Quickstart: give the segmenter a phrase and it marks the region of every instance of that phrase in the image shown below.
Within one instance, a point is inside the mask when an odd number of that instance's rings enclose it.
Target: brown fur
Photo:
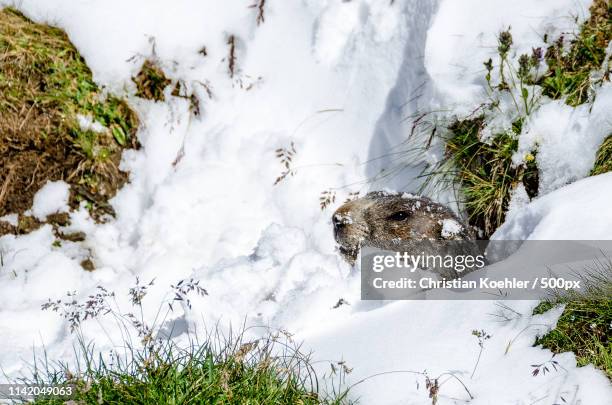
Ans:
[[[403,252],[410,250],[410,242],[426,240],[434,241],[457,240],[474,240],[476,236],[474,230],[465,224],[448,208],[427,198],[399,193],[372,192],[363,197],[346,203],[337,209],[332,218],[335,239],[340,246],[340,251],[350,264],[354,263],[362,246],[369,246],[386,250]],[[443,220],[454,220],[462,227],[457,233],[443,235]]]

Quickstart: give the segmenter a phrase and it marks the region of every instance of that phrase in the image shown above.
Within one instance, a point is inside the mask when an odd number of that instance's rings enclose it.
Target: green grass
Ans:
[[[601,174],[612,171],[612,134],[606,138],[600,147],[598,152],[596,156],[596,160],[593,168],[590,174],[595,175]]]
[[[169,319],[179,301],[189,312],[192,296],[204,297],[209,293],[194,280],[182,280],[170,287],[168,298],[159,304],[158,312],[151,324],[145,320],[143,301],[154,282],[142,283],[136,278],[136,284],[127,291],[132,308],[120,308],[114,293],[99,285],[96,293],[82,299],[76,298],[76,293],[67,293],[65,298],[50,300],[42,306],[43,310],[53,311],[65,320],[75,341],[74,356],[70,363],[55,362],[46,355],[34,357],[29,373],[11,382],[20,384],[71,387],[72,391],[69,396],[38,396],[33,403],[39,405],[59,405],[71,400],[78,404],[197,404],[310,405],[319,404],[334,405],[349,404],[345,376],[351,371],[340,362],[338,369],[331,363],[331,373],[320,376],[312,365],[309,354],[304,353],[288,332],[261,327],[224,332],[217,327],[203,335],[191,332],[183,334],[180,345],[171,337],[173,326]],[[87,322],[104,317],[114,323],[121,333],[122,342],[113,345],[113,350],[102,353],[90,342],[85,340],[83,331]]]
[[[564,51],[563,46],[563,37],[559,38],[550,45],[546,52],[546,60],[549,68],[547,72],[540,80],[538,84],[542,86],[544,94],[555,99],[565,98],[568,105],[576,106],[589,101],[589,90],[595,83],[591,76],[592,72],[600,70],[605,59],[606,49],[612,38],[612,2],[608,0],[595,0],[590,9],[590,18],[581,27],[579,32],[571,41],[569,51]],[[594,79],[599,82],[610,79],[610,70],[604,72],[602,78]]]
[[[81,56],[71,43],[65,33],[59,29],[33,23],[16,10],[8,8],[1,11],[0,25],[2,32],[0,36],[0,49],[3,55],[2,62],[2,73],[0,105],[0,111],[9,113],[25,106],[32,106],[58,120],[45,130],[56,132],[63,136],[70,135],[75,143],[81,146],[88,157],[95,156],[91,144],[96,142],[96,134],[81,129],[76,119],[77,114],[88,115],[112,131],[114,137],[120,145],[125,146],[135,131],[138,124],[136,116],[123,100],[111,95],[101,100],[102,92],[92,79],[92,73]]]
[[[571,352],[575,354],[578,366],[583,366],[591,364],[600,369],[612,380],[612,261],[597,263],[593,269],[587,269],[587,275],[582,279],[587,287],[585,292],[557,295],[548,300],[541,302],[534,310],[534,314],[541,314],[559,305],[565,305],[564,310],[558,321],[555,329],[536,340],[535,345],[540,345],[556,353]]]
[[[518,146],[518,137],[521,127],[521,121],[516,121],[511,131],[495,135],[490,142],[481,142],[480,133],[483,123],[483,116],[471,119],[457,120],[449,126],[449,137],[446,141],[446,165],[450,167],[455,179],[459,182],[471,224],[476,226],[483,230],[485,235],[489,236],[503,223],[513,189],[522,181],[529,194],[536,195],[538,184],[537,169],[533,160],[524,165],[515,166],[512,162],[512,157]]]
[[[185,351],[169,343],[154,349],[133,353],[129,365],[119,359],[112,365],[94,357],[93,350],[88,351],[85,370],[78,373],[65,368],[45,373],[45,377],[39,377],[30,382],[58,385],[69,384],[76,388],[70,398],[78,403],[91,404],[257,404],[265,405],[272,404],[284,405],[301,404],[346,404],[346,393],[330,398],[318,393],[316,376],[306,357],[295,348],[282,347],[286,342],[275,335],[262,339],[244,343],[240,339],[222,344],[208,344]],[[33,403],[39,405],[64,404],[67,397],[39,397]]]
[[[612,379],[612,334],[610,326],[612,322],[612,300],[573,300],[567,302],[563,313],[558,321],[556,328],[544,336],[537,339],[535,343],[549,349],[555,353],[573,352],[576,356],[578,366],[591,364],[605,372],[608,378]],[[555,305],[547,303],[549,305],[542,305],[537,311],[545,311],[546,307],[551,308]]]

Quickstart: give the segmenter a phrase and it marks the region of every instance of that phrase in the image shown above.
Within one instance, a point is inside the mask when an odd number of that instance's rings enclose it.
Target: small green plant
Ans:
[[[472,335],[476,337],[478,339],[479,353],[475,364],[470,378],[473,378],[481,358],[482,354],[484,350],[485,342],[491,338],[492,336],[489,334],[484,330],[473,330]]]
[[[612,38],[612,3],[608,0],[595,0],[590,8],[590,18],[581,27],[580,31],[570,42],[569,51],[564,50],[565,41],[563,36],[559,38],[550,45],[545,54],[548,70],[538,83],[542,88],[545,95],[555,99],[565,98],[568,105],[576,106],[590,100],[592,96],[592,88],[606,80],[610,81],[611,66],[602,66],[606,60],[606,50]],[[602,70],[602,74],[594,77],[591,72]]]
[[[532,49],[531,55],[521,54],[515,64],[509,57],[509,53],[512,48],[513,41],[510,29],[499,33],[497,50],[499,57],[497,73],[492,59],[487,60],[484,65],[487,72],[485,77],[487,85],[489,100],[485,105],[496,115],[510,114],[516,120],[526,117],[539,105],[539,96],[535,84],[539,76],[543,58],[541,47]],[[505,108],[503,104],[504,99],[510,97],[513,109]],[[498,77],[498,83],[494,84],[494,72]]]
[[[555,329],[536,340],[535,345],[541,345],[555,353],[572,352],[576,355],[577,365],[582,366],[591,364],[600,369],[612,380],[612,260],[597,261],[591,268],[587,269],[587,275],[582,277],[582,282],[585,286],[584,292],[559,295],[555,295],[548,300],[541,302],[534,310],[534,314],[542,314],[559,305],[564,305],[564,310],[558,321]]]

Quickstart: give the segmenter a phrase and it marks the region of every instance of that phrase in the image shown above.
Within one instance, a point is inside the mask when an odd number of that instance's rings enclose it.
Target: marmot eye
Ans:
[[[388,220],[397,221],[402,221],[408,218],[409,215],[408,212],[404,211],[399,211],[387,217]]]

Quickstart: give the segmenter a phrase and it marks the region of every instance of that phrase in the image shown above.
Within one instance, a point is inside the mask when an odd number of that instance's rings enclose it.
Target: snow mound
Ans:
[[[553,101],[545,104],[529,118],[519,138],[519,147],[512,160],[517,163],[522,162],[525,155],[537,150],[537,161],[540,177],[539,194],[544,195],[560,187],[587,176],[593,167],[599,147],[605,138],[612,133],[612,121],[608,113],[612,110],[612,84],[608,82],[602,88],[598,89],[594,104],[582,104],[576,108],[566,105],[564,100]]]
[[[32,214],[39,220],[44,221],[48,215],[57,213],[68,212],[69,208],[68,204],[70,188],[68,184],[62,181],[48,181],[36,194],[33,199]]]
[[[609,206],[612,199],[612,172],[587,178],[561,188],[547,195],[536,199],[519,210],[511,210],[505,222],[494,234],[491,239],[508,240],[607,240],[612,238],[610,231],[612,227],[612,211]]]
[[[19,218],[18,214],[9,214],[2,217],[0,217],[0,221],[2,221],[10,224],[11,225],[16,227],[18,224],[18,218]]]

